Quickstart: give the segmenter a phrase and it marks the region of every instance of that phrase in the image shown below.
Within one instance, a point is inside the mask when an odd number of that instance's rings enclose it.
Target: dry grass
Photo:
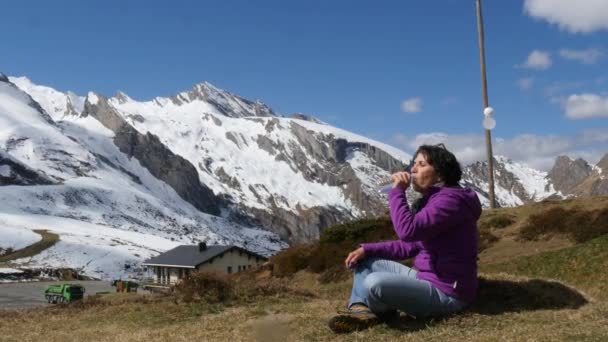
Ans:
[[[417,341],[440,340],[460,341],[469,340],[565,340],[576,339],[599,340],[608,335],[608,327],[602,319],[608,314],[607,302],[585,303],[578,293],[560,284],[505,275],[487,276],[482,284],[480,303],[466,313],[444,319],[417,321],[403,317],[398,324],[391,326],[381,325],[369,330],[348,335],[335,335],[326,326],[327,320],[343,305],[350,286],[349,282],[324,285],[318,284],[313,274],[301,272],[288,279],[289,283],[315,290],[318,295],[315,299],[264,297],[246,305],[225,306],[200,303],[176,303],[172,297],[143,296],[134,294],[116,294],[98,298],[87,304],[8,312],[0,310],[0,340],[5,341],[193,341],[329,341],[408,340]]]
[[[483,213],[488,223],[481,229],[498,238],[482,253],[481,266],[483,273],[478,302],[465,313],[436,320],[415,320],[404,317],[394,326],[383,325],[348,335],[335,335],[325,325],[338,309],[343,308],[350,291],[350,277],[344,281],[336,281],[339,277],[328,276],[326,284],[318,279],[332,270],[327,266],[321,274],[301,269],[310,267],[299,265],[279,278],[271,276],[270,270],[198,283],[190,301],[178,296],[146,296],[125,293],[91,298],[82,303],[18,311],[0,311],[0,341],[288,341],[422,341],[437,340],[460,341],[565,341],[576,340],[603,341],[608,339],[608,324],[604,323],[608,315],[608,235],[578,245],[567,239],[554,238],[547,241],[518,242],[515,238],[530,216],[560,205],[566,210],[587,205],[590,211],[608,207],[608,198],[540,203],[520,208],[500,209]],[[326,246],[340,244],[341,234],[369,234],[367,225],[346,227],[333,232],[334,241],[325,241]],[[203,296],[210,286],[230,288],[223,301]],[[347,244],[362,237],[358,236],[346,238]]]
[[[535,241],[542,239],[548,239],[553,236],[558,235],[563,235],[575,242],[584,242],[603,235],[608,234],[608,208],[593,210],[588,210],[584,208],[576,208],[566,209],[559,207],[553,207],[538,213],[530,216],[527,223],[521,227],[518,236],[518,240]]]
[[[569,248],[553,251],[547,251],[530,256],[513,258],[507,262],[485,265],[481,265],[481,269],[487,272],[506,272],[520,275],[555,279],[575,287],[580,290],[599,300],[608,300],[608,252],[608,234],[598,238]]]
[[[480,232],[480,247],[482,247],[479,257],[482,264],[486,264],[506,262],[516,256],[528,256],[548,251],[552,251],[574,246],[577,242],[567,233],[567,229],[560,231],[558,226],[546,225],[544,234],[538,234],[538,239],[521,239],[522,229],[529,229],[531,218],[558,208],[567,212],[576,211],[584,217],[590,217],[593,212],[605,211],[608,206],[608,196],[593,197],[573,199],[562,201],[545,201],[514,208],[503,208],[484,211],[478,225]],[[507,222],[512,220],[513,224],[505,225],[502,221]],[[491,239],[484,242],[484,238]]]

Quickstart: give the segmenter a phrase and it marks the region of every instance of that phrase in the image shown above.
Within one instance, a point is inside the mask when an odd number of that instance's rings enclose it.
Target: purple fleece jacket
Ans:
[[[435,287],[448,295],[470,303],[476,299],[478,285],[477,274],[477,261],[478,239],[476,223],[481,213],[481,205],[476,193],[472,189],[456,187],[431,187],[423,197],[421,209],[415,214],[410,211],[404,190],[397,188],[392,189],[389,194],[390,215],[399,240],[375,243],[362,244],[366,257],[377,257],[393,260],[401,260],[415,256],[414,265],[418,271],[417,278],[428,281]]]

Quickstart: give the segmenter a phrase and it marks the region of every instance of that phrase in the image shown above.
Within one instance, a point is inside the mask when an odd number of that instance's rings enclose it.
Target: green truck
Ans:
[[[48,303],[54,303],[52,304],[62,303],[66,303],[75,301],[84,298],[85,289],[83,286],[76,284],[63,284],[61,285],[52,285],[48,287],[45,291],[45,297]]]

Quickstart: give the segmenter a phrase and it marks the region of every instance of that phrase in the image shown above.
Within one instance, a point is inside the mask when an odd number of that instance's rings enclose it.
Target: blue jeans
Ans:
[[[467,303],[449,296],[432,286],[430,282],[416,279],[416,271],[408,267],[393,261],[373,258],[367,258],[360,261],[354,272],[354,279],[351,297],[349,301],[349,307],[356,303],[363,303],[373,312],[379,314],[399,310],[415,317],[424,317],[444,315],[460,311],[466,307]]]

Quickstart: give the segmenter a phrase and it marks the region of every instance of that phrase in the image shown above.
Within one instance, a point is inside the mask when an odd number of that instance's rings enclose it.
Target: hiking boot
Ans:
[[[381,323],[381,321],[369,308],[362,304],[353,304],[347,311],[342,314],[335,316],[329,320],[328,325],[331,330],[336,333],[348,333],[367,329],[373,326]]]

